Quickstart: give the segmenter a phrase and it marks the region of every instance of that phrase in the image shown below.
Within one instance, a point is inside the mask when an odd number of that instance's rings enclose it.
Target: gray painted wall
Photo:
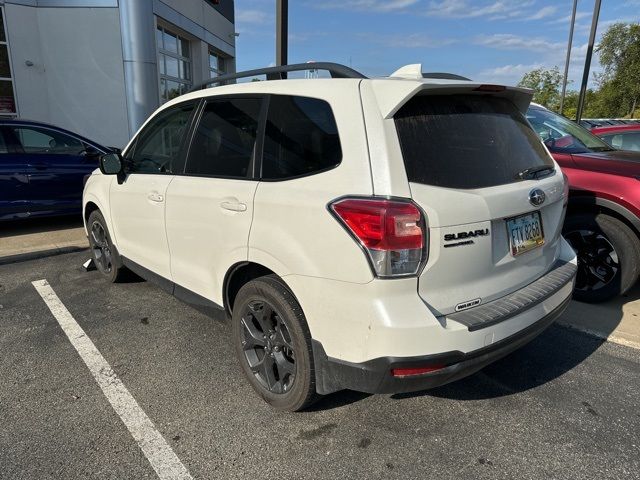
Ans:
[[[5,8],[13,68],[13,74],[20,117],[48,122],[71,130],[104,144],[118,146],[124,145],[129,138],[125,98],[123,63],[118,10],[114,8],[37,8],[6,4]],[[30,67],[24,63],[29,59],[35,64]]]
[[[201,56],[193,58],[194,84],[209,76],[207,43],[230,56],[235,56],[234,24],[204,0],[8,0],[5,4],[5,23],[9,40],[19,117],[52,123],[68,129],[110,146],[124,146],[142,123],[159,105],[157,61],[155,41],[155,16],[185,32],[192,40],[192,51]],[[235,57],[226,62],[227,70],[235,72]],[[33,62],[33,66],[26,66],[25,61]]]

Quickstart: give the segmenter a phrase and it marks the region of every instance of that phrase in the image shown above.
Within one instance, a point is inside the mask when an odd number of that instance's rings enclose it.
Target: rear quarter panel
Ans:
[[[336,198],[348,195],[369,195],[373,194],[366,138],[362,117],[362,111],[357,82],[352,80],[314,81],[314,88],[311,92],[305,84],[281,82],[273,87],[272,93],[307,96],[326,100],[330,105],[334,114],[341,142],[342,158],[340,165],[328,171],[299,178],[273,182],[265,181],[259,183],[254,200],[254,217],[249,240],[249,261],[264,265],[282,277],[292,274],[333,279],[350,282],[365,283],[371,281],[373,277],[364,253],[342,226],[329,212],[327,205]]]

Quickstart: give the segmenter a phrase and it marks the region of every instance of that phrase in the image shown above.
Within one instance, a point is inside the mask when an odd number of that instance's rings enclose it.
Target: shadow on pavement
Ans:
[[[0,238],[13,237],[13,236],[64,230],[81,227],[83,226],[83,220],[79,213],[71,216],[67,216],[43,218],[21,219],[18,220],[4,221],[0,223]]]

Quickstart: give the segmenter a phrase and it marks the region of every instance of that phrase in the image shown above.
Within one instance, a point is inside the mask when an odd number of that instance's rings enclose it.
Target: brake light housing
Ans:
[[[426,217],[420,208],[412,201],[371,197],[347,197],[332,202],[328,209],[365,251],[372,269],[377,277],[386,278],[413,276],[417,275],[427,260],[428,233]]]
[[[474,89],[474,91],[488,92],[492,92],[495,93],[505,91],[506,87],[502,85],[484,84],[483,84]]]

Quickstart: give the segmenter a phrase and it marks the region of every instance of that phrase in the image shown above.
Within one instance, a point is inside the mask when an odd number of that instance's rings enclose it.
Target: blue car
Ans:
[[[38,122],[0,119],[0,221],[5,220],[46,216],[80,214],[84,177],[97,168],[100,155],[112,150],[64,129]]]

